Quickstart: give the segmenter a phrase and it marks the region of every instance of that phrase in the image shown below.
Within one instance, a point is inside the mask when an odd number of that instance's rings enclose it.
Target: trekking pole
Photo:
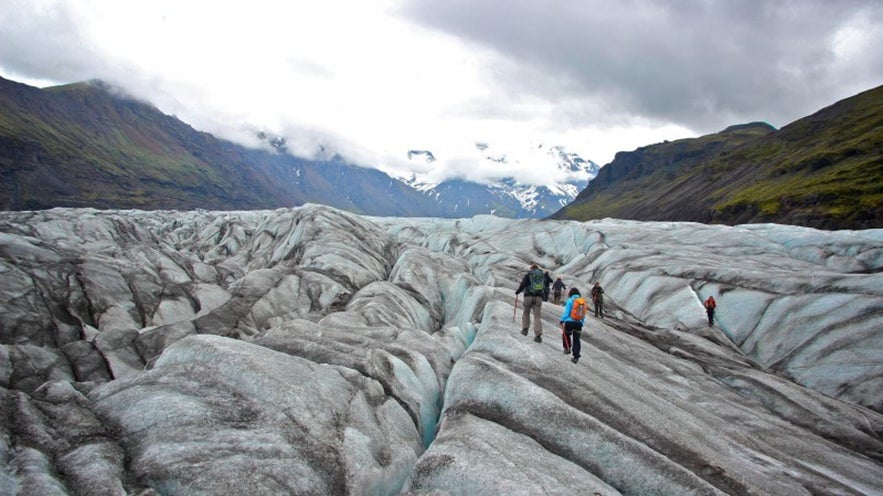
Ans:
[[[515,322],[516,318],[517,310],[518,298],[518,294],[516,294],[515,297],[515,302],[513,310],[513,322]]]

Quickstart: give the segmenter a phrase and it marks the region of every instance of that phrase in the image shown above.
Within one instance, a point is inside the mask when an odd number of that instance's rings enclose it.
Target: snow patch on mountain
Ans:
[[[483,188],[488,196],[498,198],[501,203],[514,202],[508,207],[516,209],[512,217],[546,217],[571,202],[597,175],[600,167],[595,163],[567,150],[562,146],[549,146],[541,144],[530,145],[514,153],[509,150],[499,150],[485,142],[476,142],[473,155],[469,158],[480,168],[500,171],[481,183],[463,179],[439,178],[440,170],[431,166],[440,158],[428,150],[408,150],[407,157],[419,172],[412,172],[408,175],[395,177],[415,189],[446,204],[449,209],[458,210],[463,206],[471,204],[470,199],[452,194],[455,189],[474,196],[476,192],[474,188],[445,188],[443,193],[439,187],[451,185],[455,181],[462,181]],[[544,171],[543,175],[547,180],[541,183],[523,181],[511,175],[526,166]],[[469,215],[498,212],[500,205],[490,205],[483,211],[471,211]]]
[[[400,181],[421,192],[428,193],[438,186],[439,182],[430,180],[425,176],[420,176],[418,177],[416,173],[413,173],[409,176],[395,178]]]

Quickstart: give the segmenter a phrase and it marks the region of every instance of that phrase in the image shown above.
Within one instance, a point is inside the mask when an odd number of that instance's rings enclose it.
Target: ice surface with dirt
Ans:
[[[0,419],[0,495],[292,494],[523,495],[883,494],[883,230],[829,232],[783,225],[712,226],[688,223],[645,223],[610,219],[588,222],[515,220],[484,216],[455,220],[362,217],[317,205],[250,212],[104,211],[80,209],[0,213]],[[558,322],[563,307],[543,303],[543,342],[522,335],[515,287],[532,262],[587,293],[596,280],[606,289],[606,318],[587,317],[579,364],[563,353]],[[708,326],[702,301],[711,294],[718,302],[715,325]]]

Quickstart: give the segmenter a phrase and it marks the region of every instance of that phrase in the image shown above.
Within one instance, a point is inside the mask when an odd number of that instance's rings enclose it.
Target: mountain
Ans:
[[[883,226],[883,85],[841,101],[777,130],[763,123],[734,126],[716,134],[641,147],[634,151],[618,153],[610,164],[603,167],[595,180],[569,205],[554,214],[550,218],[584,220],[608,217],[641,220],[666,220],[708,222],[731,224],[761,222],[773,222],[833,229],[857,229]]]
[[[510,167],[517,162],[526,162],[532,166],[561,177],[560,181],[548,186],[523,184],[511,177],[506,177],[493,181],[482,183],[460,179],[451,179],[436,183],[423,176],[412,175],[398,178],[415,188],[437,203],[441,217],[467,217],[487,213],[509,218],[540,218],[549,216],[575,199],[577,195],[598,174],[599,166],[590,160],[585,160],[576,153],[568,152],[562,147],[537,145],[522,158],[515,158],[512,154],[496,150],[486,143],[475,143],[475,154],[471,158],[477,164],[483,162],[494,167]],[[436,161],[436,156],[430,150],[409,150],[408,159],[421,165],[431,164]]]
[[[735,226],[607,220],[583,222],[504,219],[485,215],[467,219],[363,217],[317,204],[289,209],[214,212],[65,209],[0,214],[0,495],[525,495],[883,495],[883,262],[880,230],[834,232],[772,224]],[[584,291],[596,280],[605,288],[606,317],[585,319],[578,364],[562,353],[558,305],[542,303],[542,343],[520,333],[521,307],[512,292],[532,261]],[[718,302],[715,326],[708,327],[701,301],[713,294]]]
[[[305,160],[285,153],[285,141],[264,135],[265,149],[246,148],[198,131],[174,117],[163,114],[154,107],[127,97],[98,81],[38,89],[0,78],[0,173],[3,179],[0,189],[0,208],[10,210],[74,207],[161,209],[211,209],[220,210],[274,208],[314,202],[372,215],[431,215],[435,206],[419,192],[377,170],[354,166],[335,158],[321,161]]]
[[[418,183],[396,180],[380,170],[352,165],[335,156],[325,160],[308,160],[289,155],[285,138],[258,131],[255,137],[261,148],[244,147],[201,132],[143,102],[139,102],[99,81],[71,84],[42,90],[0,78],[0,172],[4,180],[0,188],[0,208],[12,210],[76,207],[156,209],[206,209],[219,210],[277,208],[314,202],[369,215],[459,217],[487,213],[508,217],[545,217],[570,202],[595,174],[598,166],[556,147],[536,167],[549,167],[567,180],[551,187],[524,185],[508,178],[489,185],[454,179],[425,190]],[[412,151],[407,154],[411,160],[433,161],[435,157],[428,151]]]

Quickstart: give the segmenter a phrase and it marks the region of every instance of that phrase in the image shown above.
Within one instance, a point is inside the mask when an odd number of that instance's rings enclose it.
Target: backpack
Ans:
[[[531,293],[539,294],[543,292],[545,288],[545,275],[542,271],[538,269],[530,272],[529,287]]]
[[[575,321],[582,321],[587,313],[587,304],[584,298],[580,296],[581,297],[574,298],[569,318]]]

